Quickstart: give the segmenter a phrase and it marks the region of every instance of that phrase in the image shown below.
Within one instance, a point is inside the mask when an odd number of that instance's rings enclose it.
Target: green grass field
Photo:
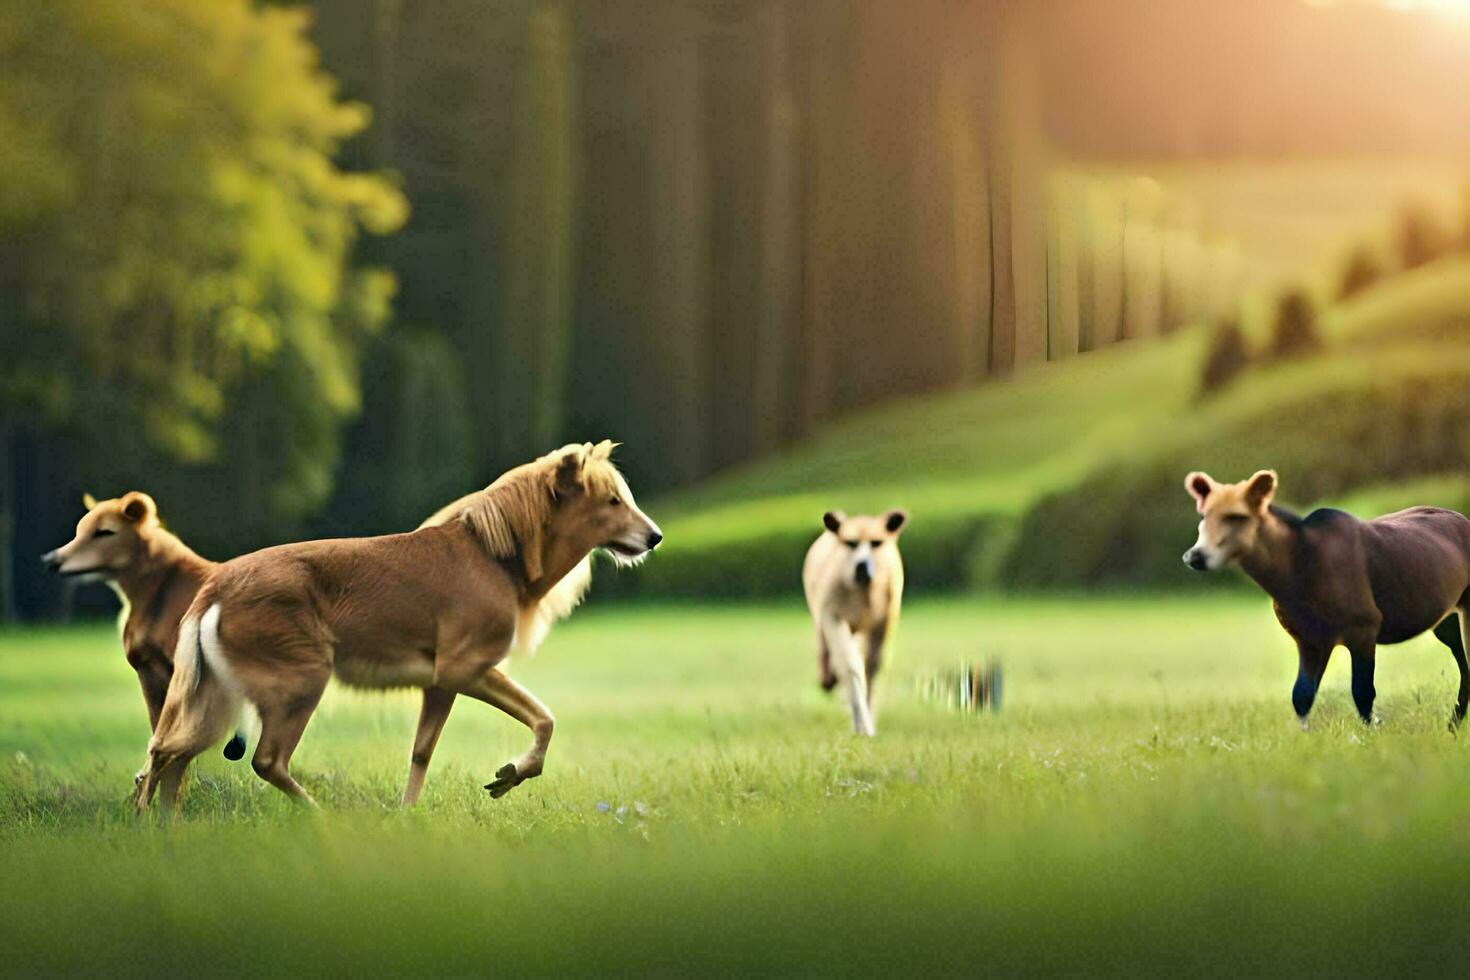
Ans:
[[[907,612],[873,742],[847,736],[844,708],[817,691],[808,622],[796,606],[612,605],[582,611],[515,672],[560,718],[546,775],[493,802],[479,786],[527,740],[511,721],[472,701],[456,706],[418,810],[396,808],[416,709],[412,697],[332,690],[296,754],[295,771],[325,812],[300,813],[248,770],[211,752],[196,769],[179,823],[135,822],[126,799],[147,738],[141,702],[109,626],[0,633],[0,971],[23,976],[49,972],[277,974],[284,971],[459,974],[492,972],[837,973],[964,971],[1379,973],[1444,968],[1462,958],[1463,882],[1470,845],[1470,746],[1444,729],[1456,682],[1450,657],[1430,639],[1380,652],[1380,728],[1363,729],[1351,711],[1345,658],[1330,669],[1310,733],[1299,732],[1288,703],[1295,658],[1263,598],[1229,594],[1207,599],[913,601]],[[988,656],[1006,665],[1005,708],[996,716],[964,716],[922,699],[920,684],[938,668]]]

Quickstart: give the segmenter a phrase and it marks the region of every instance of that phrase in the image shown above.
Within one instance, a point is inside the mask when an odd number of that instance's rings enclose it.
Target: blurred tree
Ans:
[[[1445,247],[1445,235],[1430,208],[1422,205],[1411,205],[1404,208],[1400,216],[1398,235],[1399,256],[1403,268],[1412,269],[1426,264],[1443,254]]]
[[[1339,283],[1337,294],[1339,299],[1348,299],[1361,293],[1376,283],[1383,275],[1382,267],[1373,249],[1365,244],[1354,248],[1348,258]]]
[[[1220,322],[1216,329],[1202,367],[1200,397],[1205,397],[1222,388],[1249,367],[1251,358],[1249,346],[1237,320],[1232,318]]]
[[[1317,350],[1322,346],[1318,332],[1316,307],[1311,297],[1303,288],[1293,288],[1288,290],[1279,298],[1268,351],[1271,358],[1291,357]]]
[[[139,6],[118,0],[3,0],[0,9],[0,223],[0,476],[3,482],[17,432],[67,439],[79,476],[104,493],[127,481],[159,486],[158,462],[193,464],[220,477],[214,493],[174,496],[171,511],[198,532],[243,519],[254,535],[274,534],[324,501],[330,489],[338,427],[358,406],[356,346],[386,316],[393,281],[385,272],[353,271],[347,264],[359,229],[388,232],[405,220],[405,199],[380,178],[341,172],[330,160],[339,143],[367,124],[365,107],[338,102],[331,79],[319,71],[301,11],[259,9],[245,0],[163,0]],[[15,506],[13,479],[0,486],[4,512]]]
[[[322,534],[381,533],[410,529],[444,503],[473,489],[483,478],[483,463],[477,457],[462,363],[448,342],[433,330],[399,327],[379,341],[364,373],[363,387],[374,394],[349,438],[345,462],[328,517],[313,528]]]

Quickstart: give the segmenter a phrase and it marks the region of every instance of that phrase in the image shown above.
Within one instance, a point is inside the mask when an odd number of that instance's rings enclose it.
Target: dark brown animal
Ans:
[[[1432,507],[1415,507],[1365,522],[1341,510],[1317,509],[1302,519],[1272,504],[1278,480],[1273,471],[1260,471],[1239,484],[1221,484],[1202,472],[1191,472],[1184,483],[1202,516],[1197,543],[1183,555],[1188,567],[1203,571],[1236,564],[1271,596],[1278,620],[1299,646],[1299,672],[1291,698],[1304,727],[1332,651],[1339,645],[1348,647],[1352,665],[1352,696],[1363,721],[1373,722],[1376,646],[1401,642],[1430,630],[1450,649],[1460,673],[1460,686],[1450,725],[1453,730],[1464,719],[1470,699],[1470,670],[1466,657],[1470,629],[1470,519],[1455,511]]]
[[[111,586],[121,599],[120,632],[127,661],[138,675],[151,730],[156,728],[173,671],[173,660],[180,622],[199,589],[218,564],[201,557],[161,525],[155,501],[148,494],[133,490],[122,497],[98,502],[88,494],[83,499],[88,512],[79,520],[73,540],[41,557],[44,564],[58,574],[85,581],[102,581]],[[231,759],[242,758],[245,747],[243,736],[237,734],[224,753]]]

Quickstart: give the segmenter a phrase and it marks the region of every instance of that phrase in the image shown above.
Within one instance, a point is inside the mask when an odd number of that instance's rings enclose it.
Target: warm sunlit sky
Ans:
[[[1432,10],[1470,16],[1470,0],[1303,0],[1311,6],[1331,6],[1355,4],[1375,5],[1404,10]]]

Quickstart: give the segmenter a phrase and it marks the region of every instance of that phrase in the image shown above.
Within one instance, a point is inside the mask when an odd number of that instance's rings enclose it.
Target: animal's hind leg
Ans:
[[[299,803],[315,808],[317,804],[289,773],[289,763],[309,720],[325,689],[329,673],[302,675],[289,696],[277,702],[256,705],[261,721],[260,737],[251,764],[257,774]]]
[[[181,806],[181,797],[180,793],[188,767],[198,752],[192,752],[173,759],[163,767],[158,778],[158,793],[163,806],[171,813],[177,813]]]
[[[147,763],[135,779],[135,804],[139,813],[150,805],[156,793],[161,792],[163,804],[177,810],[180,789],[189,763],[222,735],[237,707],[235,700],[207,674],[192,691],[188,684],[171,683],[157,726],[149,742]]]
[[[1347,643],[1351,657],[1352,673],[1352,696],[1360,717],[1365,724],[1377,724],[1372,708],[1376,697],[1374,681],[1376,655],[1375,628],[1371,634],[1347,638]]]
[[[1449,726],[1452,731],[1456,730],[1465,717],[1470,700],[1470,664],[1467,664],[1466,651],[1467,634],[1470,630],[1467,620],[1470,612],[1463,606],[1439,623],[1434,630],[1435,636],[1450,649],[1459,671],[1460,679],[1458,697]]]
[[[838,682],[838,678],[833,668],[831,658],[831,651],[820,627],[817,631],[819,682],[822,690],[829,692],[835,688]]]

